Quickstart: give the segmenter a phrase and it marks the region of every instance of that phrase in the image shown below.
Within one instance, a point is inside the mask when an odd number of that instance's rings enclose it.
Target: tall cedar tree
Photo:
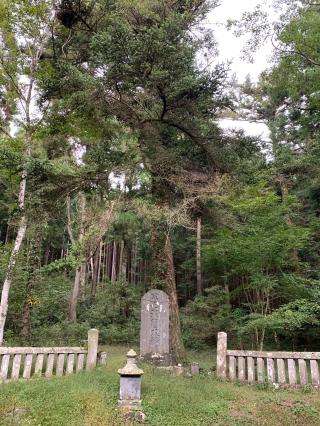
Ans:
[[[229,104],[224,94],[225,68],[220,65],[212,66],[202,64],[208,54],[215,52],[216,46],[211,34],[201,28],[200,23],[209,8],[217,5],[217,1],[209,2],[201,0],[178,1],[131,1],[123,0],[113,1],[99,0],[94,2],[62,0],[58,16],[63,26],[52,40],[53,63],[55,71],[53,78],[47,86],[47,99],[67,97],[73,108],[82,113],[99,116],[114,117],[131,129],[137,138],[145,169],[149,171],[152,179],[152,196],[157,206],[173,206],[194,188],[201,187],[204,181],[211,182],[224,168],[224,150],[223,139],[214,121],[220,111]],[[156,283],[168,292],[171,302],[171,350],[179,360],[184,357],[184,351],[181,336],[173,260],[169,229],[165,226],[156,226],[156,232],[161,232],[155,238],[164,245],[158,250],[154,250],[152,262],[164,264],[166,272],[161,280],[157,276]],[[198,190],[194,190],[192,195],[196,196]]]

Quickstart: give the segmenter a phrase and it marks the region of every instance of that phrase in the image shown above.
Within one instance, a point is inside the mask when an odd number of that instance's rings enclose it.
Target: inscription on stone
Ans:
[[[169,354],[169,299],[167,294],[160,290],[151,290],[143,296],[141,303],[141,318],[140,341],[140,355],[143,356],[149,354]]]

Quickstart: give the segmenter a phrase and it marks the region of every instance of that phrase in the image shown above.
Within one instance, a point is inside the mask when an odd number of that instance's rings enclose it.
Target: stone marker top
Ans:
[[[127,353],[127,362],[126,366],[121,369],[118,370],[118,374],[122,376],[140,376],[144,374],[143,370],[139,368],[136,364],[136,359],[137,355],[135,351],[132,349]]]
[[[169,298],[168,296],[164,291],[156,289],[151,289],[153,290],[149,290],[147,293],[146,292],[142,298],[143,301],[151,302],[155,302],[160,301],[163,303],[164,302],[169,302]]]

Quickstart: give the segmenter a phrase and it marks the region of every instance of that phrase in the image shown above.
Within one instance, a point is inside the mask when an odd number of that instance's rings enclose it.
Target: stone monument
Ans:
[[[166,293],[160,290],[151,290],[143,296],[141,303],[141,318],[140,341],[140,357],[144,360],[159,365],[167,366],[171,364],[169,345],[169,299]]]

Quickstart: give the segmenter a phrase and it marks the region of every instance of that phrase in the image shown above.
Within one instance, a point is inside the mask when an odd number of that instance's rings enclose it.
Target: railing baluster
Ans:
[[[53,373],[54,361],[54,354],[48,354],[47,361],[46,369],[45,373],[45,377],[49,378],[51,377]]]
[[[303,359],[299,359],[298,361],[299,371],[300,385],[304,386],[307,385],[308,381],[308,377],[307,370],[306,361]]]
[[[59,353],[57,362],[56,375],[58,376],[62,376],[63,374],[64,368],[64,364],[65,354],[60,354]]]
[[[66,374],[71,374],[73,373],[74,365],[74,354],[68,354],[67,359],[67,363]]]
[[[262,358],[257,358],[257,375],[258,381],[259,383],[263,383],[265,381],[264,378],[264,359]]]
[[[312,384],[316,386],[319,386],[320,384],[319,375],[319,371],[318,364],[316,360],[311,360],[310,363],[311,374]]]
[[[255,379],[254,362],[254,358],[250,357],[248,357],[247,360],[247,365],[248,379],[248,383],[251,384],[253,383]]]
[[[77,360],[76,371],[77,372],[81,371],[82,369],[83,371],[84,365],[84,354],[78,354]]]
[[[274,361],[272,358],[267,358],[267,371],[268,381],[272,383],[276,382],[275,381]]]
[[[288,359],[288,370],[289,384],[292,385],[296,385],[297,383],[297,378],[295,365],[295,361],[292,359]]]
[[[229,376],[230,380],[235,380],[236,378],[236,358],[232,356],[230,356],[229,359]]]
[[[245,379],[245,358],[243,357],[238,357],[238,380],[240,381],[244,381]]]
[[[12,367],[11,378],[13,380],[17,380],[19,379],[21,360],[21,354],[17,354],[15,355],[14,355]]]
[[[44,354],[38,354],[36,358],[35,368],[34,375],[36,376],[40,376],[42,375],[42,371],[44,359]]]
[[[28,379],[30,378],[31,374],[32,364],[33,358],[33,354],[27,354],[25,358],[24,364],[23,377],[23,378]]]
[[[277,369],[278,383],[282,385],[286,383],[285,365],[285,364],[283,359],[277,359]]]
[[[0,379],[1,381],[5,381],[7,379],[9,367],[10,359],[10,355],[8,354],[4,354],[2,358],[0,374]]]

